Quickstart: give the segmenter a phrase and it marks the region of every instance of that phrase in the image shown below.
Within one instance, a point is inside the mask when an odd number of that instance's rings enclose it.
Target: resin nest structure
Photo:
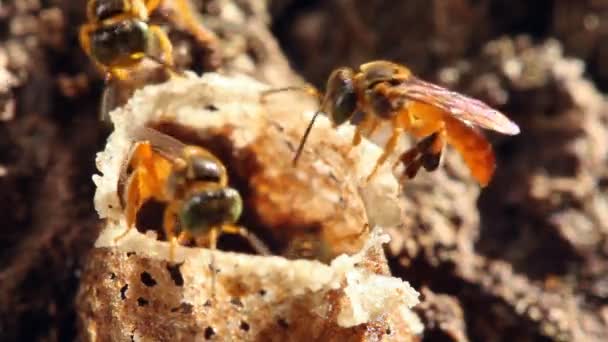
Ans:
[[[111,113],[114,129],[103,152],[98,153],[95,204],[104,226],[85,268],[78,297],[79,320],[82,339],[96,341],[197,341],[201,340],[242,341],[407,341],[416,339],[422,328],[411,307],[418,303],[418,294],[407,282],[390,276],[382,246],[389,241],[382,228],[398,228],[402,221],[397,199],[398,185],[389,169],[382,169],[369,184],[365,180],[381,151],[376,145],[365,141],[354,149],[351,145],[353,127],[332,128],[325,118],[320,119],[312,133],[297,167],[292,166],[294,150],[317,104],[305,95],[293,93],[278,94],[262,101],[259,93],[268,87],[245,77],[228,78],[213,74],[200,78],[190,75],[137,91],[127,104]],[[243,214],[238,223],[267,244],[273,256],[251,255],[245,241],[222,234],[217,250],[196,246],[177,246],[170,256],[170,245],[157,228],[163,224],[152,209],[139,213],[134,228],[123,238],[116,240],[127,228],[121,195],[121,176],[141,127],[152,128],[188,144],[200,146],[212,152],[226,165],[231,184],[243,197]],[[305,256],[298,253],[301,244],[309,247]]]

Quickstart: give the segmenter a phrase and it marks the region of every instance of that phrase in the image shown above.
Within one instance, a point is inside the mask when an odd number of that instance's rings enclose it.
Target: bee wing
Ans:
[[[412,76],[401,83],[398,87],[402,96],[408,99],[428,104],[439,108],[449,113],[458,119],[470,125],[492,130],[509,135],[515,135],[520,133],[519,127],[502,113],[490,107],[483,102],[449,90],[440,86],[424,81]]]
[[[171,160],[180,157],[185,144],[175,138],[150,127],[137,127],[130,130],[131,138],[137,141],[149,141],[153,149],[165,157]]]

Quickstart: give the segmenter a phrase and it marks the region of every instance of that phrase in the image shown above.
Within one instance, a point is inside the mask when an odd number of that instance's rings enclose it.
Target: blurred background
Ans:
[[[448,150],[438,173],[422,174],[404,187],[403,199],[407,217],[402,230],[389,231],[393,239],[387,250],[393,273],[411,282],[424,296],[416,310],[425,325],[424,341],[608,341],[608,108],[604,94],[608,88],[608,0],[415,0],[393,1],[367,0],[211,0],[191,2],[194,9],[202,15],[202,23],[219,35],[219,57],[198,43],[195,34],[180,26],[170,0],[166,0],[153,17],[170,35],[179,67],[202,73],[219,68],[249,71],[252,76],[277,86],[292,84],[299,77],[322,88],[330,71],[339,66],[355,67],[373,59],[389,59],[406,65],[422,78],[476,97],[503,111],[521,127],[522,133],[514,138],[488,134],[497,152],[497,175],[487,188],[479,189],[457,153]],[[73,341],[77,329],[73,304],[82,265],[100,226],[92,204],[95,151],[101,150],[110,129],[99,121],[97,112],[104,82],[78,44],[77,29],[85,20],[85,0],[7,0],[0,2],[0,242],[0,341]]]

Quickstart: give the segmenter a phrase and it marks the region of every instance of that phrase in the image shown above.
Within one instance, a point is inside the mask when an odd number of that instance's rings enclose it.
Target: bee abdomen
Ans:
[[[456,119],[451,118],[446,120],[446,124],[448,143],[451,145],[460,153],[474,178],[483,186],[487,185],[491,179],[495,170],[495,156],[491,145],[487,140],[480,132],[460,121]]]

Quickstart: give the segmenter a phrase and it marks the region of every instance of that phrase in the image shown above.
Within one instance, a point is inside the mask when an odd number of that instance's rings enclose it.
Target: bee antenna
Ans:
[[[303,150],[304,145],[308,137],[314,123],[317,117],[321,112],[319,109],[313,116],[301,140],[293,160],[293,165],[296,166],[299,158]]]
[[[318,90],[314,87],[310,85],[305,85],[303,86],[294,86],[272,89],[266,90],[261,92],[261,98],[264,100],[269,96],[277,93],[293,91],[301,91],[315,98],[320,102],[322,97]]]

